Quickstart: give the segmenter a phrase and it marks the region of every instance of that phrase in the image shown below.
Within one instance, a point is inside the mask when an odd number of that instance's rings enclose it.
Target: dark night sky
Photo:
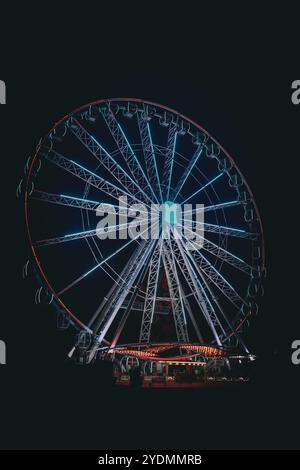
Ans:
[[[0,78],[7,82],[7,105],[0,108],[2,173],[2,311],[0,319],[0,337],[8,344],[8,366],[0,369],[2,426],[0,446],[4,448],[227,448],[252,448],[299,447],[297,432],[300,372],[290,361],[290,345],[300,334],[297,294],[298,235],[292,228],[297,222],[299,131],[300,107],[292,106],[290,99],[290,83],[300,75],[296,36],[295,14],[287,10],[251,11],[243,7],[208,11],[191,1],[171,8],[177,11],[175,15],[142,1],[132,12],[115,7],[114,11],[94,11],[91,6],[72,7],[65,15],[59,7],[31,14],[20,7],[18,17],[7,11],[7,28],[1,32]],[[22,176],[23,166],[40,138],[54,122],[73,109],[95,99],[120,96],[140,97],[170,106],[203,125],[235,158],[251,186],[262,217],[266,239],[268,278],[259,316],[248,333],[261,359],[256,383],[246,390],[229,392],[220,391],[144,393],[136,394],[117,390],[108,394],[99,385],[99,379],[81,370],[75,374],[65,370],[62,360],[68,347],[67,335],[56,330],[54,319],[35,306],[30,288],[21,278],[21,267],[26,258],[26,245],[22,209],[15,197],[15,187]]]

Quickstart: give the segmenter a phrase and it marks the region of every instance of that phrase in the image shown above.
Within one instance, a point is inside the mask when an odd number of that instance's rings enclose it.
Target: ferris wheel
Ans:
[[[35,155],[26,163],[24,180],[17,190],[24,192],[25,217],[32,262],[40,283],[35,300],[50,303],[56,309],[58,326],[64,328],[70,325],[76,329],[75,345],[70,355],[77,349],[84,351],[87,363],[102,351],[120,353],[124,357],[162,360],[165,351],[173,350],[173,357],[189,360],[210,355],[221,356],[228,351],[239,351],[250,354],[242,333],[258,310],[257,297],[263,293],[262,281],[265,275],[265,259],[262,224],[251,190],[236,164],[226,151],[207,131],[191,120],[166,106],[138,99],[121,98],[97,101],[81,107],[60,120],[39,143]],[[177,212],[182,207],[189,216],[189,225],[185,226]],[[154,216],[155,238],[149,228],[149,213]],[[174,214],[166,221],[160,211],[167,208]],[[132,223],[134,236],[128,237],[127,226]],[[105,218],[106,223],[99,232],[98,223]]]

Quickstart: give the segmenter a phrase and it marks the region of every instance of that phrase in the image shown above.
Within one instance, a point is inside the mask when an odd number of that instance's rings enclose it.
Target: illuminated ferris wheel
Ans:
[[[219,357],[236,350],[247,356],[250,352],[243,339],[243,332],[258,309],[257,298],[263,291],[262,283],[265,273],[265,266],[262,224],[251,190],[231,157],[208,132],[191,120],[164,106],[142,100],[122,98],[98,101],[79,108],[59,121],[39,144],[36,153],[26,164],[26,177],[17,192],[24,191],[25,215],[32,261],[40,282],[36,295],[37,302],[43,299],[55,307],[59,327],[76,327],[76,338],[70,356],[78,354],[88,363],[103,354],[127,360],[157,361],[169,360],[194,361],[198,358]],[[185,208],[189,216],[189,226],[185,226],[177,213],[167,220],[160,216],[160,208]],[[139,213],[139,226],[131,237],[124,236],[124,226],[135,221],[132,207]],[[151,236],[147,217],[150,213],[155,216],[155,237]],[[99,212],[108,220],[99,237]],[[27,262],[25,272],[30,269]]]

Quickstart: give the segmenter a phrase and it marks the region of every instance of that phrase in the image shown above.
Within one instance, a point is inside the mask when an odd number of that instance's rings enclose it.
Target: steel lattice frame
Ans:
[[[244,352],[249,353],[241,335],[252,314],[257,312],[256,298],[262,291],[262,281],[265,274],[265,263],[262,224],[251,190],[231,157],[202,127],[173,110],[161,105],[136,99],[114,99],[100,101],[81,107],[59,121],[39,144],[36,153],[27,163],[25,169],[26,177],[17,192],[24,188],[25,214],[29,240],[35,268],[44,289],[45,297],[80,331],[78,344],[87,349],[90,360],[97,350],[122,348],[118,343],[128,320],[133,314],[138,315],[140,324],[132,343],[138,342],[143,351],[155,340],[152,336],[153,321],[164,314],[164,303],[168,305],[173,316],[177,344],[195,344],[216,346],[221,350],[239,346]],[[121,196],[128,204],[143,205],[140,213],[145,215],[151,204],[163,204],[170,201],[181,204],[204,204],[204,221],[194,220],[199,209],[192,207],[189,212],[194,218],[189,232],[201,226],[205,233],[195,238],[204,243],[201,249],[190,250],[187,231],[180,239],[176,236],[181,228],[176,222],[168,227],[169,239],[165,235],[158,218],[158,240],[144,240],[145,228],[134,239],[118,241],[118,245],[113,249],[97,237],[94,215],[99,205],[110,204],[110,211],[121,221],[107,228],[107,233],[123,228],[122,217],[126,217],[126,206],[120,208],[116,202]],[[66,282],[58,287],[47,268],[45,250],[58,250],[76,244],[76,250],[86,249],[93,261],[87,270],[80,270],[76,277],[65,265],[60,266]],[[65,210],[64,223],[69,221],[68,211],[80,219],[81,229],[74,232],[38,239],[37,213],[42,207],[51,211]],[[84,297],[86,283],[92,278],[104,286],[106,292],[97,293],[96,308],[83,318],[74,308],[73,295],[81,289],[80,296]],[[59,176],[51,181],[45,179],[45,175],[54,171]],[[162,294],[163,278],[168,288],[167,294]],[[46,181],[48,186],[41,186]]]

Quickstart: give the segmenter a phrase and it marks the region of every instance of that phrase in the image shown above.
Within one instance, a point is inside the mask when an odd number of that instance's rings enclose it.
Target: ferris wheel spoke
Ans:
[[[117,120],[109,105],[104,108],[103,106],[100,110],[108,128],[116,143],[118,148],[127,164],[128,167],[131,171],[133,178],[137,181],[139,186],[148,194],[152,193],[152,196],[157,203],[159,202],[149,181],[142,167],[129,142],[121,126]]]
[[[220,173],[217,175],[209,181],[203,186],[202,186],[191,195],[185,199],[184,200],[181,204],[184,204],[195,196],[201,192],[209,186],[213,185],[214,183],[224,175],[224,173]]]
[[[167,201],[169,198],[170,190],[172,178],[173,167],[175,155],[176,142],[177,138],[177,125],[170,123],[167,141],[167,146],[165,158],[165,162],[163,172],[163,179],[162,185],[163,187],[164,197]]]
[[[206,321],[212,332],[214,338],[218,345],[222,344],[222,339],[225,333],[222,324],[221,324],[213,306],[202,284],[203,279],[201,283],[192,265],[187,252],[184,250],[184,246],[180,242],[180,240],[174,237],[173,242],[173,249],[175,249],[176,258],[180,266],[182,272],[191,290],[195,292],[195,298]],[[182,258],[182,262],[180,262]]]
[[[161,202],[163,202],[163,198],[158,170],[156,160],[150,128],[150,127],[145,110],[142,115],[138,114],[137,116],[139,129],[146,165],[149,181],[152,187],[157,189],[159,193]]]
[[[120,274],[108,263],[107,262],[104,268],[103,264],[100,268],[102,272],[103,271],[112,281],[114,283],[112,284],[117,286],[120,282],[124,282],[124,280]],[[92,250],[93,257],[98,264],[98,259],[94,252]],[[98,247],[97,246],[97,250],[99,253],[101,258],[103,259],[103,256]],[[89,239],[87,238],[86,237],[86,241],[89,246]]]
[[[123,283],[125,283],[127,278],[128,273],[130,266],[134,263],[135,257],[136,259],[138,253],[144,246],[145,242],[143,242],[138,244],[134,251],[129,260],[123,268],[120,274],[115,273],[118,278],[119,278],[120,282],[116,282],[115,279],[108,293],[103,297],[102,301],[96,310],[94,314],[88,324],[89,328],[92,328],[96,321],[99,317],[100,313],[104,311],[105,308],[109,308],[109,302],[112,302],[113,296],[117,296],[119,291],[122,287]]]
[[[104,179],[95,173],[87,169],[81,165],[67,158],[55,151],[51,150],[51,152],[46,156],[47,160],[66,171],[77,177],[82,180],[86,183],[100,190],[114,198],[118,200],[121,197],[126,197],[128,201],[132,203],[136,203],[140,204],[140,200],[139,200],[132,196],[124,190],[109,182]]]
[[[30,197],[31,199],[38,200],[55,204],[61,205],[94,211],[96,211],[97,207],[102,203],[94,201],[87,199],[70,196],[62,194],[57,194],[45,192],[46,191],[35,190]],[[119,206],[114,206],[117,207]]]
[[[108,203],[96,201],[91,200],[63,194],[58,194],[50,193],[38,190],[35,190],[30,197],[31,199],[38,200],[43,202],[47,202],[64,206],[88,210],[96,212],[99,207],[105,213],[110,214],[121,216],[126,216],[130,217],[127,212],[127,207],[125,206],[115,205]],[[139,210],[139,214],[145,215],[145,218],[148,217],[148,211]]]
[[[125,280],[122,277],[122,272],[121,275],[108,263],[106,263],[106,267],[102,266],[99,268],[112,280],[114,284],[112,285],[117,285]],[[96,263],[100,262],[99,261],[98,257],[94,251],[91,247],[91,244],[89,238],[85,238],[85,240],[91,251],[94,259],[95,259]],[[99,248],[99,246],[95,243],[95,239],[93,238],[92,237],[91,241],[96,249],[101,259],[103,259],[103,255]],[[140,245],[139,241],[137,241],[139,246]]]
[[[185,314],[185,310],[180,288],[179,287],[179,283],[178,274],[176,268],[174,257],[172,250],[170,250],[168,245],[164,243],[163,249],[162,258],[167,280],[171,300],[177,338],[179,343],[188,342],[189,338]]]
[[[218,342],[219,338],[216,331],[215,327],[213,323],[211,325],[210,305],[206,301],[201,292],[199,292],[199,286],[196,281],[193,271],[191,271],[191,266],[185,260],[182,256],[178,246],[173,242],[172,248],[174,252],[176,262],[182,274],[184,279],[190,290],[193,296],[196,301],[200,311],[209,325],[212,330],[213,335]],[[203,343],[203,338],[199,330],[191,309],[188,301],[186,297],[184,298],[185,305],[195,329],[199,341]],[[183,290],[181,286],[182,292]]]
[[[112,283],[119,284],[117,283],[123,281],[123,280],[116,270],[112,268],[108,262],[106,265],[106,267],[102,266],[99,268],[114,282]],[[94,258],[98,263],[98,260],[95,256]]]
[[[114,348],[119,340],[121,334],[123,330],[128,318],[130,314],[131,308],[134,307],[135,301],[138,295],[139,290],[139,286],[144,280],[148,267],[148,259],[144,264],[144,266],[138,278],[135,282],[135,287],[134,285],[133,291],[129,300],[126,306],[125,307],[125,311],[118,326],[111,343],[111,348]]]
[[[57,295],[61,295],[65,293],[80,282],[83,279],[92,273],[116,255],[122,251],[128,246],[148,231],[148,227],[147,225],[147,229],[141,232],[135,237],[116,250],[111,254],[105,258],[99,263],[85,273],[80,276],[64,288]]]
[[[70,130],[76,137],[89,151],[101,165],[109,171],[120,184],[124,187],[125,191],[142,203],[144,202],[139,198],[141,194],[144,201],[148,201],[148,204],[152,202],[150,198],[137,183],[124,169],[103,147],[94,136],[91,135],[76,118],[73,118]]]
[[[241,205],[240,201],[238,200],[232,200],[234,201],[230,201],[223,203],[207,206],[202,207],[204,206],[198,208],[185,211],[185,215],[196,214],[202,212],[208,212],[218,210],[222,210],[236,206]]]
[[[232,333],[243,348],[246,353],[250,353],[249,352],[244,342],[236,330],[232,325],[220,304],[217,298],[213,293],[204,276],[199,269],[199,264],[197,264],[190,251],[185,248],[184,244],[180,241],[177,241],[178,245],[182,245],[183,248],[186,252],[186,256],[190,258],[205,287],[206,291],[209,292],[211,298],[217,307],[221,315]],[[229,286],[234,290],[222,276],[215,270],[220,276],[223,282],[223,286],[222,293],[233,302],[232,291],[230,293],[230,298],[228,288]],[[217,322],[221,328],[221,333],[220,338],[224,339],[226,335],[224,330],[216,315]],[[234,302],[235,307],[239,309],[241,308],[244,299],[239,298],[242,303],[237,303],[237,301]],[[221,283],[216,284],[216,286],[220,289]],[[206,275],[208,270],[204,269]],[[224,283],[226,284],[226,288],[224,290]],[[213,280],[210,276],[209,279]],[[203,262],[202,265],[203,268]]]
[[[142,322],[141,324],[139,342],[142,343],[150,343],[151,330],[155,309],[159,278],[160,268],[161,264],[162,244],[162,240],[160,239],[154,250],[153,254],[150,261],[149,271],[147,284],[146,295],[143,311]]]
[[[193,326],[198,340],[200,344],[204,344],[204,341],[200,331],[197,323],[194,316],[192,309],[188,300],[184,294],[184,291],[182,286],[180,282],[179,286],[183,300],[184,305],[187,312],[190,318],[191,322]]]
[[[134,262],[131,263],[126,280],[123,284],[106,311],[100,318],[94,330],[97,334],[97,340],[94,347],[96,349],[103,340],[114,319],[133,286],[140,272],[150,256],[157,241],[149,239],[145,242],[142,247],[137,253]]]
[[[196,242],[194,239],[194,247],[199,243],[200,240],[204,241],[201,244],[203,249],[208,252],[212,254],[216,257],[226,262],[232,266],[249,275],[251,275],[253,267],[247,263],[243,260],[227,250],[221,247],[204,237],[199,234],[194,232],[186,226],[184,226],[183,231],[187,231],[193,235],[196,239]]]
[[[221,234],[222,235],[236,237],[241,238],[252,239],[252,240],[257,238],[258,234],[254,233],[248,232],[244,230],[231,227],[213,224],[197,221],[192,221],[192,225],[201,226],[202,226],[205,232]]]
[[[204,208],[204,212],[214,211],[216,210],[225,209],[236,206],[241,205],[240,201],[236,200],[232,200],[234,201],[229,201],[224,203],[216,204],[218,205],[205,206]]]
[[[40,240],[34,243],[34,247],[40,247],[72,241],[80,239],[85,239],[91,237],[98,236],[101,240],[101,236],[109,234],[124,229],[128,228],[128,222],[111,226],[100,228],[102,229],[95,229],[69,234],[63,236],[50,238],[48,239]],[[148,225],[148,219],[138,220],[140,226]]]
[[[194,262],[194,264],[197,268],[198,272],[202,274],[200,270],[204,273],[233,304],[239,310],[243,304],[247,305],[243,298],[238,294],[234,288],[229,282],[206,258],[200,251],[194,250],[188,250],[185,245],[186,250],[190,257]]]
[[[174,191],[174,195],[173,200],[176,201],[176,199],[191,173],[194,167],[201,155],[203,150],[203,143],[199,145],[198,146],[193,156],[189,162],[188,165],[182,174],[178,182]]]

